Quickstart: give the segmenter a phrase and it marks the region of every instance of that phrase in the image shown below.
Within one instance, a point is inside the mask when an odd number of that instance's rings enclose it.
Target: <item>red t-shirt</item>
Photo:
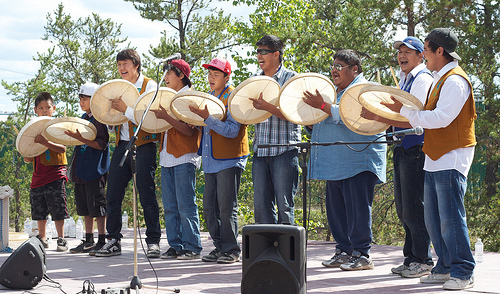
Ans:
[[[50,156],[49,149],[45,153],[35,157],[34,160],[34,170],[31,184],[30,188],[37,188],[50,183],[56,180],[63,179],[67,180],[66,170],[67,170],[65,165],[51,165],[47,166],[41,163],[40,158],[42,156]]]

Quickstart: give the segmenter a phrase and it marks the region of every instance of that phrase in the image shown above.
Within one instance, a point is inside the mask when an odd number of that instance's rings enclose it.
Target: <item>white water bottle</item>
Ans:
[[[475,261],[478,263],[482,263],[483,259],[483,244],[481,240],[481,238],[477,238],[477,242],[475,244]]]
[[[51,245],[53,237],[52,232],[52,228],[51,230],[52,224],[52,222],[47,222],[46,225],[46,238],[49,245]]]
[[[83,240],[83,223],[81,218],[79,218],[76,225],[76,239]]]
[[[70,217],[69,219],[68,236],[71,238],[75,238],[76,236],[76,224],[73,218],[74,217]]]
[[[24,223],[24,232],[30,236],[31,236],[31,222],[30,218],[26,218],[25,222]]]
[[[128,215],[126,211],[125,210],[122,216],[122,229],[124,229],[128,228]]]

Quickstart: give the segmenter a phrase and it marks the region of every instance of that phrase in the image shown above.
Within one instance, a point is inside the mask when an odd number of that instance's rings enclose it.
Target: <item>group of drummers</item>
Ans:
[[[58,232],[57,251],[68,251],[67,242],[62,237],[62,224],[68,216],[64,186],[68,176],[75,184],[75,199],[78,215],[84,216],[86,234],[82,243],[69,251],[104,257],[121,255],[122,204],[128,183],[134,178],[146,225],[147,257],[152,258],[191,260],[198,259],[225,264],[239,261],[241,251],[238,239],[238,194],[241,177],[250,154],[247,125],[254,124],[252,171],[255,223],[294,225],[294,198],[299,181],[298,146],[303,126],[311,135],[311,143],[324,143],[311,148],[308,177],[326,181],[326,210],[331,231],[337,243],[334,256],[322,265],[349,271],[374,269],[370,253],[372,240],[371,213],[375,185],[386,181],[386,145],[381,140],[389,126],[405,128],[421,126],[425,129],[425,145],[422,136],[408,134],[394,149],[396,207],[406,233],[403,264],[392,271],[404,277],[419,277],[423,283],[443,283],[443,289],[462,289],[472,286],[474,265],[464,215],[459,221],[463,233],[441,230],[455,220],[453,213],[441,209],[441,197],[450,198],[456,215],[463,210],[463,186],[474,152],[474,126],[475,112],[470,82],[458,64],[459,57],[454,51],[459,40],[449,29],[437,28],[428,35],[424,44],[414,36],[394,43],[401,69],[399,90],[369,82],[364,78],[360,56],[353,50],[339,50],[333,57],[331,79],[319,74],[298,74],[283,65],[284,44],[274,35],[263,36],[256,44],[256,54],[260,71],[236,87],[230,84],[231,64],[226,59],[217,57],[204,65],[211,90],[208,94],[196,91],[190,80],[191,67],[183,59],[175,59],[163,65],[165,87],[157,88],[157,83],[142,74],[140,56],[134,49],[127,49],[118,53],[116,60],[121,79],[100,84],[86,83],[80,89],[80,106],[85,113],[80,121],[62,122],[46,118],[54,113],[55,106],[49,93],[39,93],[34,109],[39,118],[28,124],[43,123],[43,131],[33,132],[23,128],[26,137],[31,132],[33,143],[16,142],[17,148],[34,167],[30,198],[33,218],[44,228],[47,216],[51,214]],[[203,214],[214,248],[203,256],[195,191],[196,171],[202,164],[204,173]],[[161,232],[154,177],[157,166],[157,141],[160,141],[161,189],[168,249],[160,253]],[[360,150],[332,142],[360,142],[375,142]],[[108,131],[116,133],[116,146],[110,160]],[[76,145],[68,170],[65,154],[67,145]],[[431,239],[439,258],[435,267],[430,254]],[[135,152],[126,157],[130,140],[135,140]],[[98,242],[93,241],[94,217],[98,227]],[[443,191],[443,181],[451,182],[454,191]],[[40,239],[47,247],[45,229],[39,229]],[[36,152],[20,150],[33,146],[42,148]],[[155,100],[146,114],[147,105],[155,94]],[[133,137],[142,119],[142,129]],[[447,181],[442,173],[452,173]],[[427,68],[422,62],[425,53]]]

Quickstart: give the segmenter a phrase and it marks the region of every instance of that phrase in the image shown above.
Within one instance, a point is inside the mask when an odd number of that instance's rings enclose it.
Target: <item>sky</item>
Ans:
[[[46,52],[52,45],[47,41],[41,40],[45,32],[46,18],[47,14],[55,11],[61,2],[64,6],[64,11],[74,19],[84,18],[94,13],[99,14],[101,18],[105,19],[109,18],[117,24],[122,24],[122,37],[128,37],[128,42],[135,46],[140,54],[146,53],[150,45],[158,46],[163,30],[170,30],[167,23],[143,19],[135,9],[132,3],[121,0],[20,0],[13,1],[9,0],[0,0],[0,80],[4,80],[9,83],[25,81],[34,77],[39,67],[39,63],[33,60],[37,52]],[[11,101],[11,97],[7,95],[7,91],[0,84],[0,113],[4,111],[11,112],[16,110],[16,105]],[[223,2],[224,7],[231,7],[231,11],[227,12],[236,17],[243,17],[249,13],[248,7],[233,7],[227,2]]]

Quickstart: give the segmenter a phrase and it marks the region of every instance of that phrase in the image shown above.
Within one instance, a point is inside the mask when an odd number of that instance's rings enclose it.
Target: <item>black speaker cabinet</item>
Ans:
[[[306,293],[306,237],[305,230],[302,226],[283,225],[255,224],[245,226],[242,231],[243,251],[242,261],[243,265],[243,272],[241,286],[241,294],[299,294]]]
[[[11,289],[31,289],[39,283],[43,277],[46,271],[45,252],[43,245],[39,239],[35,237],[31,237],[17,248],[0,267],[0,284]]]

